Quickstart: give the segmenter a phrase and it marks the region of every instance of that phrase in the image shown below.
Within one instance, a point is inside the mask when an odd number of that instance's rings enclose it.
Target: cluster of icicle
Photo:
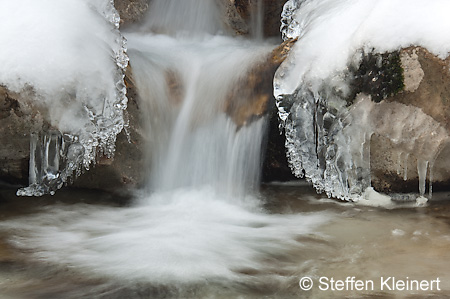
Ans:
[[[91,7],[104,17],[111,25],[111,30],[116,35],[116,40],[111,49],[112,63],[115,63],[114,80],[115,91],[111,93],[101,94],[101,98],[93,100],[97,102],[103,102],[103,108],[100,112],[82,99],[76,99],[82,102],[84,112],[88,115],[89,121],[84,125],[84,129],[80,130],[76,133],[70,132],[62,132],[55,129],[44,130],[40,132],[31,134],[30,143],[29,186],[16,191],[18,196],[41,196],[45,194],[53,194],[65,184],[72,181],[84,171],[89,169],[95,162],[98,155],[103,155],[109,158],[114,156],[116,137],[128,124],[124,116],[127,105],[126,87],[124,81],[124,73],[129,61],[126,51],[126,41],[119,31],[120,17],[114,6],[113,0],[95,3]]]
[[[325,192],[328,196],[357,202],[371,184],[370,155],[370,139],[375,134],[391,140],[394,153],[398,153],[398,174],[407,179],[407,164],[410,153],[418,157],[417,168],[419,179],[419,192],[422,197],[425,193],[425,183],[428,167],[430,168],[430,184],[429,191],[431,197],[432,168],[442,144],[448,140],[448,134],[443,127],[419,108],[398,103],[382,101],[376,104],[369,95],[359,94],[353,104],[349,106],[344,97],[349,88],[344,78],[334,74],[324,79],[311,76],[302,77],[302,82],[293,92],[289,88],[288,73],[295,68],[296,58],[288,58],[275,75],[274,86],[277,106],[281,123],[280,128],[285,130],[287,158],[293,173],[298,177],[306,177],[319,192]],[[304,1],[290,0],[285,5],[283,13],[281,30],[284,39],[299,38],[298,43],[302,42],[302,36],[309,26],[294,16]],[[358,51],[352,58],[357,64],[363,53]]]

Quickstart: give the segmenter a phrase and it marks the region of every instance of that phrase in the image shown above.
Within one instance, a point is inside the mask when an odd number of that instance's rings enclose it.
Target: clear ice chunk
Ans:
[[[51,130],[37,134],[32,134],[30,138],[29,186],[18,190],[16,194],[19,196],[41,196],[45,194],[53,194],[59,189],[70,179],[80,174],[84,155],[84,147],[75,138],[68,135],[63,136],[58,130]]]

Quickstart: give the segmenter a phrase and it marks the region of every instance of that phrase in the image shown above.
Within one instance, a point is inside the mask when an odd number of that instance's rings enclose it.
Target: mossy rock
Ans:
[[[378,102],[395,95],[404,89],[404,73],[401,62],[399,51],[378,54],[373,52],[367,53],[363,52],[363,56],[358,66],[353,65],[349,67],[352,91],[347,99],[348,104],[352,104],[354,99],[358,93],[363,93],[371,95],[373,101]]]

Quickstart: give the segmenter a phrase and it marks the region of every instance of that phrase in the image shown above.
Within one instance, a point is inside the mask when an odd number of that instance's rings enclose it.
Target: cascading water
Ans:
[[[265,10],[264,3],[265,5],[264,0],[252,0],[254,1],[250,1],[251,9],[251,33],[253,37],[259,40],[262,40],[264,36],[264,8]]]
[[[0,226],[16,233],[15,246],[26,249],[33,249],[36,258],[83,271],[83,275],[156,284],[237,281],[242,282],[251,281],[259,277],[244,274],[250,271],[278,280],[284,278],[279,273],[283,266],[272,262],[279,259],[288,260],[287,251],[300,245],[296,237],[311,233],[311,229],[324,221],[324,214],[304,215],[272,215],[265,213],[261,201],[255,193],[259,180],[262,142],[267,120],[263,117],[239,128],[226,113],[226,105],[233,101],[236,83],[247,75],[252,65],[263,62],[273,46],[262,43],[218,34],[221,27],[220,21],[210,17],[220,13],[214,1],[194,0],[153,0],[147,21],[137,32],[124,33],[128,40],[132,73],[139,92],[140,104],[148,139],[147,149],[149,174],[148,187],[137,196],[134,206],[123,208],[99,208],[82,206],[55,206],[42,213],[23,220],[2,222]]]
[[[129,54],[133,61],[133,72],[144,106],[147,110],[148,150],[151,162],[150,184],[152,190],[172,190],[178,188],[207,185],[224,194],[239,194],[258,185],[262,139],[265,129],[265,119],[263,118],[239,129],[233,121],[225,115],[224,109],[226,102],[233,100],[230,95],[233,86],[247,74],[249,67],[261,60],[268,54],[270,47],[253,44],[242,40],[236,40],[222,36],[196,36],[197,41],[183,38],[177,39],[167,36],[139,35],[128,35],[129,43]],[[168,86],[168,80],[174,80],[175,86]]]

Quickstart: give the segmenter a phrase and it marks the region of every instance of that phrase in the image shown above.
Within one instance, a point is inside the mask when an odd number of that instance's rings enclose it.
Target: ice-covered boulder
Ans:
[[[282,22],[282,34],[285,39],[299,38],[289,56],[277,72],[274,82],[275,94],[282,124],[286,130],[288,158],[293,172],[298,176],[306,176],[319,191],[324,191],[330,196],[350,200],[359,198],[372,184],[378,190],[390,192],[400,191],[409,192],[412,186],[423,195],[426,190],[426,181],[438,181],[448,188],[450,177],[440,162],[447,147],[448,133],[446,115],[447,105],[448,66],[447,59],[450,48],[450,22],[446,21],[444,10],[450,8],[450,3],[443,1],[427,2],[423,1],[319,0],[312,1],[289,0],[284,7]]]
[[[430,180],[433,181],[433,190],[448,190],[450,186],[450,143],[448,139],[450,132],[450,66],[449,59],[442,60],[423,48],[419,47],[411,47],[401,51],[401,63],[404,73],[404,90],[394,96],[387,98],[384,102],[397,103],[402,111],[410,109],[416,114],[409,114],[409,118],[404,120],[396,118],[392,120],[391,127],[400,126],[405,127],[410,119],[417,123],[422,131],[420,138],[428,141],[422,144],[425,153],[435,153],[435,157],[425,158],[425,154],[421,153],[419,149],[395,151],[395,144],[388,138],[379,134],[372,136],[371,145],[371,156],[372,184],[378,190],[386,192],[417,192],[417,184],[419,177],[423,180],[427,179],[428,189]],[[420,163],[428,163],[428,169],[421,169],[426,173],[420,174]],[[428,120],[428,124],[422,123],[421,118]],[[414,143],[419,145],[419,140]]]
[[[0,50],[0,84],[9,92],[22,95],[16,99],[22,108],[29,107],[41,116],[47,127],[31,131],[31,152],[30,167],[35,169],[30,172],[30,187],[19,192],[23,195],[35,195],[51,192],[60,187],[72,176],[81,173],[82,169],[88,169],[100,154],[113,157],[116,137],[126,125],[123,113],[127,106],[123,74],[128,62],[124,40],[119,31],[119,17],[111,1],[49,0],[45,1],[18,0],[0,2],[0,26],[4,29],[0,38],[2,46]]]

